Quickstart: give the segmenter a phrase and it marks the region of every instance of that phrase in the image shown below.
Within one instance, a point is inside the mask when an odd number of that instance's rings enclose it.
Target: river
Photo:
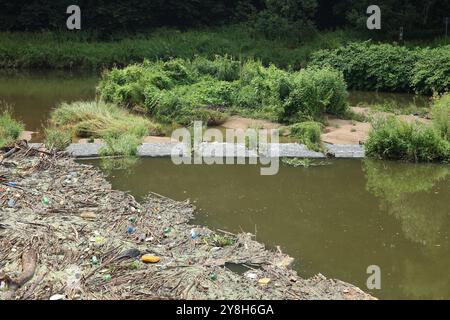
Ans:
[[[450,299],[450,167],[446,165],[425,164],[421,165],[363,160],[333,160],[325,165],[295,168],[284,165],[276,176],[259,176],[259,167],[251,165],[194,165],[176,166],[168,159],[142,159],[124,169],[111,171],[108,161],[89,161],[107,172],[114,188],[129,191],[139,199],[151,191],[179,200],[189,199],[199,208],[195,223],[235,232],[245,231],[255,233],[258,240],[273,248],[279,245],[282,250],[295,258],[294,268],[304,277],[319,273],[352,283],[380,298],[389,299]],[[0,99],[8,103],[16,116],[25,123],[27,130],[38,131],[47,120],[49,113],[59,102],[94,99],[98,77],[91,74],[69,73],[21,73],[1,72],[0,77]],[[351,104],[395,101],[400,105],[425,104],[427,99],[406,95],[353,92],[349,98]],[[381,270],[381,289],[369,291],[366,287],[367,267],[377,265]]]

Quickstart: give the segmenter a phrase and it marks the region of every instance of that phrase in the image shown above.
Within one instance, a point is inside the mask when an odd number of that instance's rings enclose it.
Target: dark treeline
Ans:
[[[64,30],[67,17],[66,12],[67,5],[78,4],[82,10],[82,30],[103,35],[107,35],[119,32],[132,33],[150,30],[159,27],[176,27],[183,30],[191,27],[216,26],[240,22],[248,22],[253,30],[268,38],[274,38],[298,36],[312,28],[324,29],[349,28],[364,32],[366,31],[366,9],[371,4],[378,4],[382,11],[382,30],[378,32],[381,37],[397,37],[402,26],[404,30],[405,38],[425,38],[444,34],[444,17],[450,16],[450,0],[381,0],[377,1],[367,0],[117,0],[113,1],[101,0],[3,0],[0,12],[0,31],[25,31]]]

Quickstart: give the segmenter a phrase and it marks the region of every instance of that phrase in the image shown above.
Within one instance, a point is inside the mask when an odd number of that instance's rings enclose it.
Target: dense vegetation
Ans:
[[[369,41],[360,43],[353,43],[340,48],[328,50],[321,50],[313,54],[311,65],[321,66],[330,66],[343,72],[345,78],[350,88],[362,90],[398,91],[413,91],[424,94],[430,94],[434,92],[442,93],[450,89],[450,46],[444,46],[436,48],[409,48],[393,44],[376,44]]]
[[[399,159],[416,162],[431,162],[435,161],[450,162],[450,140],[448,130],[450,126],[450,95],[446,95],[436,101],[432,108],[432,112],[434,120],[432,126],[417,122],[409,123],[401,121],[393,117],[379,119],[373,123],[373,128],[365,145],[366,153],[371,158],[397,160]]]
[[[313,33],[312,37],[293,45],[287,40],[272,40],[261,37],[253,37],[246,27],[241,25],[236,25],[211,29],[191,30],[184,32],[176,30],[159,29],[149,34],[128,38],[122,38],[116,41],[88,41],[83,34],[51,33],[0,33],[0,68],[37,68],[70,69],[81,68],[93,70],[116,66],[125,66],[132,63],[141,62],[145,59],[152,60],[167,60],[171,58],[193,58],[197,56],[212,58],[216,55],[227,55],[244,60],[251,58],[259,59],[266,65],[272,63],[280,67],[298,69],[306,65],[312,53],[320,49],[336,48],[355,39],[355,35],[350,32],[339,31],[322,33]]]
[[[260,61],[250,60],[242,63],[231,58],[217,56],[213,61],[199,57],[192,60],[173,59],[168,61],[147,62],[122,69],[114,69],[104,75],[97,90],[103,100],[131,108],[142,108],[152,117],[162,123],[175,122],[179,124],[188,124],[193,120],[201,120],[210,125],[219,124],[225,120],[229,112],[248,114],[286,123],[292,123],[308,120],[321,120],[325,113],[344,115],[347,111],[346,99],[347,95],[345,83],[340,73],[330,69],[307,69],[296,72],[288,72],[271,65],[265,68]]]

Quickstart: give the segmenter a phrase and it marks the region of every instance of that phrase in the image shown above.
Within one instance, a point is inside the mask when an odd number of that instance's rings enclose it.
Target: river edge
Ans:
[[[309,279],[302,279],[290,266],[293,259],[280,251],[268,250],[248,233],[236,235],[189,224],[196,209],[187,202],[178,202],[152,193],[142,205],[126,192],[112,190],[103,173],[91,166],[77,163],[65,155],[53,156],[30,150],[18,153],[4,161],[0,168],[0,174],[10,181],[2,183],[0,236],[3,250],[0,254],[0,279],[3,289],[0,294],[3,299],[180,299],[374,299],[353,285],[337,280],[328,279],[320,274]],[[156,264],[145,264],[138,259],[144,254],[151,254],[161,259]],[[229,264],[238,265],[245,268],[245,272],[231,271]],[[228,239],[227,245],[220,245],[217,239]]]
[[[199,145],[199,153],[204,157],[235,157],[256,158],[261,156],[270,157],[305,158],[326,158],[330,157],[339,158],[349,158],[360,159],[365,158],[364,145],[336,144],[325,144],[325,152],[318,152],[309,150],[305,145],[297,143],[281,143],[277,144],[278,148],[273,144],[261,145],[258,150],[253,150],[249,149],[243,144],[217,143],[210,143],[204,142]],[[136,155],[140,157],[169,157],[173,154],[180,154],[184,144],[178,143],[143,143],[137,148]],[[65,151],[74,158],[96,158],[100,157],[100,149],[104,146],[100,143],[72,143]],[[40,143],[30,143],[29,146],[37,149],[45,147]]]

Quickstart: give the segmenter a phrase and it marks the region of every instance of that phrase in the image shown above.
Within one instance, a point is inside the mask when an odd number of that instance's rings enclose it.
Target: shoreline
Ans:
[[[309,150],[305,145],[297,143],[279,143],[279,157],[297,158],[325,158],[329,157],[338,158],[349,158],[360,159],[365,158],[364,145],[339,144],[325,144],[326,152],[317,152]],[[264,156],[265,153],[247,149],[244,144],[208,143],[203,142],[200,146],[201,154],[207,156],[211,156],[213,150],[218,150],[219,146],[220,153],[225,157],[240,157],[245,154],[245,158]],[[181,148],[181,144],[173,143],[142,143],[137,150],[137,156],[142,157],[170,157],[173,148]],[[96,158],[100,157],[101,143],[72,143],[65,151],[74,158]],[[42,143],[29,143],[28,146],[39,149],[44,145]]]
[[[0,291],[1,297],[20,299],[238,299],[375,299],[355,286],[338,280],[328,279],[319,274],[309,279],[302,279],[290,266],[293,259],[279,250],[268,250],[248,233],[235,235],[227,232],[189,224],[196,210],[189,202],[178,202],[153,193],[141,204],[125,192],[113,190],[100,170],[89,165],[79,164],[63,155],[54,156],[22,151],[5,160],[0,167],[0,173],[10,181],[14,179],[15,184],[10,186],[2,184],[3,191],[0,230],[2,248],[0,278],[7,290]],[[151,254],[161,259],[156,263],[143,263],[138,259],[144,254]],[[28,271],[28,280],[15,287],[14,281],[21,278]],[[229,264],[245,267],[244,273],[230,270]],[[19,173],[10,168],[20,168]]]

